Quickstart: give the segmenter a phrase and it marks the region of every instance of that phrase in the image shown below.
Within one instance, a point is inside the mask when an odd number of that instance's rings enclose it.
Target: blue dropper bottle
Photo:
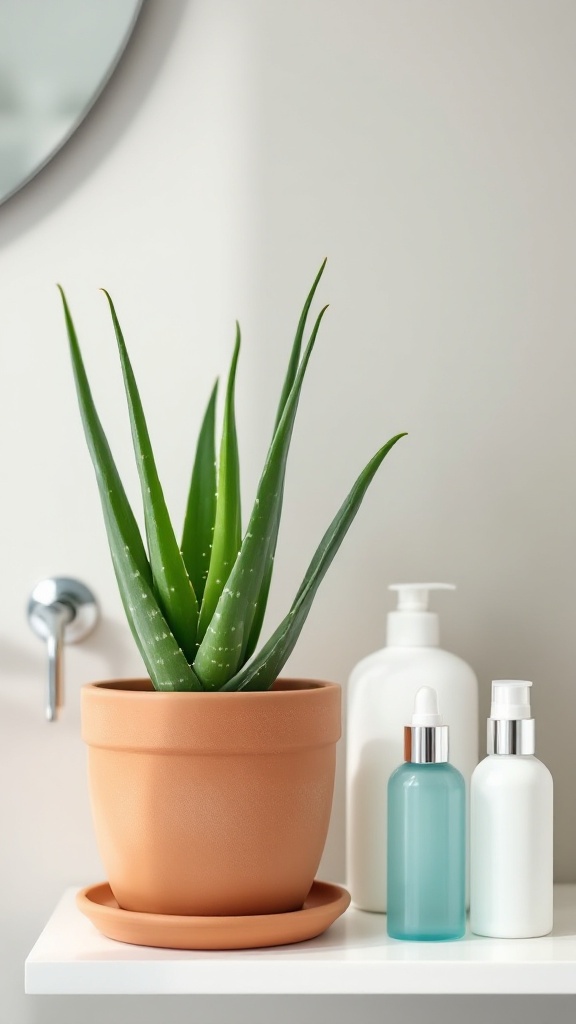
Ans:
[[[412,723],[404,729],[405,763],[395,770],[388,783],[388,863],[387,926],[389,936],[398,939],[435,941],[461,938],[465,931],[466,839],[466,802],[464,777],[448,761],[448,727],[442,724],[436,691],[430,687],[421,687],[416,694]]]

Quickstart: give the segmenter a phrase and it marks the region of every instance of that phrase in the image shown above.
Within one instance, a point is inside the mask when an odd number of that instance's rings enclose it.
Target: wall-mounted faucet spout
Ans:
[[[62,707],[64,699],[63,664],[63,645],[80,641],[94,628],[98,618],[98,608],[94,595],[83,583],[72,578],[54,577],[42,581],[35,586],[28,603],[28,620],[34,632],[46,641],[48,650],[48,668],[45,707],[47,721],[56,721],[58,708]]]

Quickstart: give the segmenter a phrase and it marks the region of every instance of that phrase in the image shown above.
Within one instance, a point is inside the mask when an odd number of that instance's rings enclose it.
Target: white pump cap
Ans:
[[[442,718],[439,713],[437,692],[433,687],[423,686],[417,692],[415,696],[413,717],[411,725],[404,728],[404,753],[405,761],[422,764],[444,763],[448,761],[448,727],[442,724]]]
[[[530,688],[533,682],[522,680],[493,680],[492,685],[492,698],[490,719],[514,721],[532,718],[530,703]]]
[[[531,682],[524,680],[493,680],[492,685],[492,700],[490,717],[487,724],[487,744],[488,754],[503,755],[533,755],[535,751],[535,722],[531,715],[530,700],[530,692]]]
[[[439,623],[437,613],[428,611],[429,593],[433,590],[455,590],[455,585],[440,583],[415,583],[413,584],[391,584],[388,589],[398,592],[398,604],[396,610],[388,613],[387,628],[387,645],[393,647],[434,647],[439,645]]]

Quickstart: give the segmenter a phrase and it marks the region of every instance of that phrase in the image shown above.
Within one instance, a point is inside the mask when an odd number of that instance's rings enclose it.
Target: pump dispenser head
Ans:
[[[492,698],[490,718],[488,720],[488,754],[507,755],[533,755],[535,751],[535,722],[531,715],[530,700],[530,690],[532,682],[524,680],[493,680],[492,685]]]
[[[439,713],[437,691],[431,687],[423,686],[416,692],[412,724],[404,727],[404,753],[405,761],[423,764],[442,763],[448,761],[448,727],[442,723],[442,718]]]
[[[522,720],[531,718],[530,695],[531,681],[517,680],[493,680],[492,685],[492,701],[490,718],[497,720]]]
[[[388,613],[387,636],[387,645],[399,647],[436,647],[439,643],[439,626],[437,613],[428,610],[430,590],[454,590],[455,586],[451,584],[435,583],[415,583],[413,584],[391,584],[388,589],[398,592],[398,602],[396,610]]]

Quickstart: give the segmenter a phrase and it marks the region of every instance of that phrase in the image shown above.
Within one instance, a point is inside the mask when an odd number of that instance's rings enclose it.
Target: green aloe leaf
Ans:
[[[104,513],[110,544],[114,569],[126,616],[137,645],[155,689],[161,691],[201,691],[202,687],[166,621],[157,602],[151,585],[139,575],[129,547],[123,544],[117,523]]]
[[[219,460],[215,519],[210,562],[199,619],[198,640],[202,640],[211,621],[240,549],[241,537],[241,508],[238,446],[235,417],[235,386],[236,372],[241,342],[240,328],[237,322],[235,345],[227,383]]]
[[[324,259],[307,297],[298,323],[287,370],[279,402],[274,429],[275,434],[281,419],[284,409],[296,377],[300,359],[302,344],[310,308],[328,260]],[[258,595],[257,606],[245,653],[245,659],[250,658],[257,644],[261,631],[267,605],[273,570],[273,559],[270,559],[269,564]],[[271,553],[275,555],[275,546]]]
[[[226,690],[264,690],[269,688],[277,677],[296,644],[317,590],[360,506],[366,491],[384,458],[401,437],[406,435],[402,433],[392,438],[374,456],[359,476],[325,534],[310,564],[289,612],[271,637],[255,657],[220,689]]]
[[[141,486],[147,536],[154,587],[160,608],[174,636],[189,662],[193,661],[195,653],[198,618],[198,605],[170,519],[157,471],[141,400],[121,329],[111,297],[104,291],[109,304],[118,346],[128,403],[135,454]]]
[[[293,427],[304,376],[326,306],[318,316],[287,401],[277,430],[270,446],[249,523],[240,551],[194,662],[194,669],[206,689],[219,689],[235,674],[246,659],[246,652],[254,619],[257,612],[260,589],[273,560],[280,520],[286,464]]]
[[[75,381],[85,434],[96,475],[113,562],[122,600],[131,629],[153,683],[157,689],[203,689],[165,623],[152,590],[152,573],[138,526],[121,481],[93,400],[76,332],[63,289],[59,287],[63,305]]]
[[[279,402],[274,429],[274,434],[278,427],[287,401],[293,386],[296,376],[300,360],[301,349],[309,311],[328,259],[324,259],[307,297],[300,317],[295,336],[288,366]]]
[[[202,601],[209,568],[215,522],[217,481],[215,443],[215,419],[218,382],[216,382],[212,391],[202,424],[197,445],[188,498],[181,545],[182,555],[198,601]]]
[[[93,400],[76,332],[67,301],[62,287],[58,285],[63,305],[73,370],[85,435],[95,471],[102,503],[105,513],[109,513],[113,521],[118,522],[124,543],[128,545],[137,570],[150,584],[152,580],[152,574],[137,522],[134,516],[119,475]]]

